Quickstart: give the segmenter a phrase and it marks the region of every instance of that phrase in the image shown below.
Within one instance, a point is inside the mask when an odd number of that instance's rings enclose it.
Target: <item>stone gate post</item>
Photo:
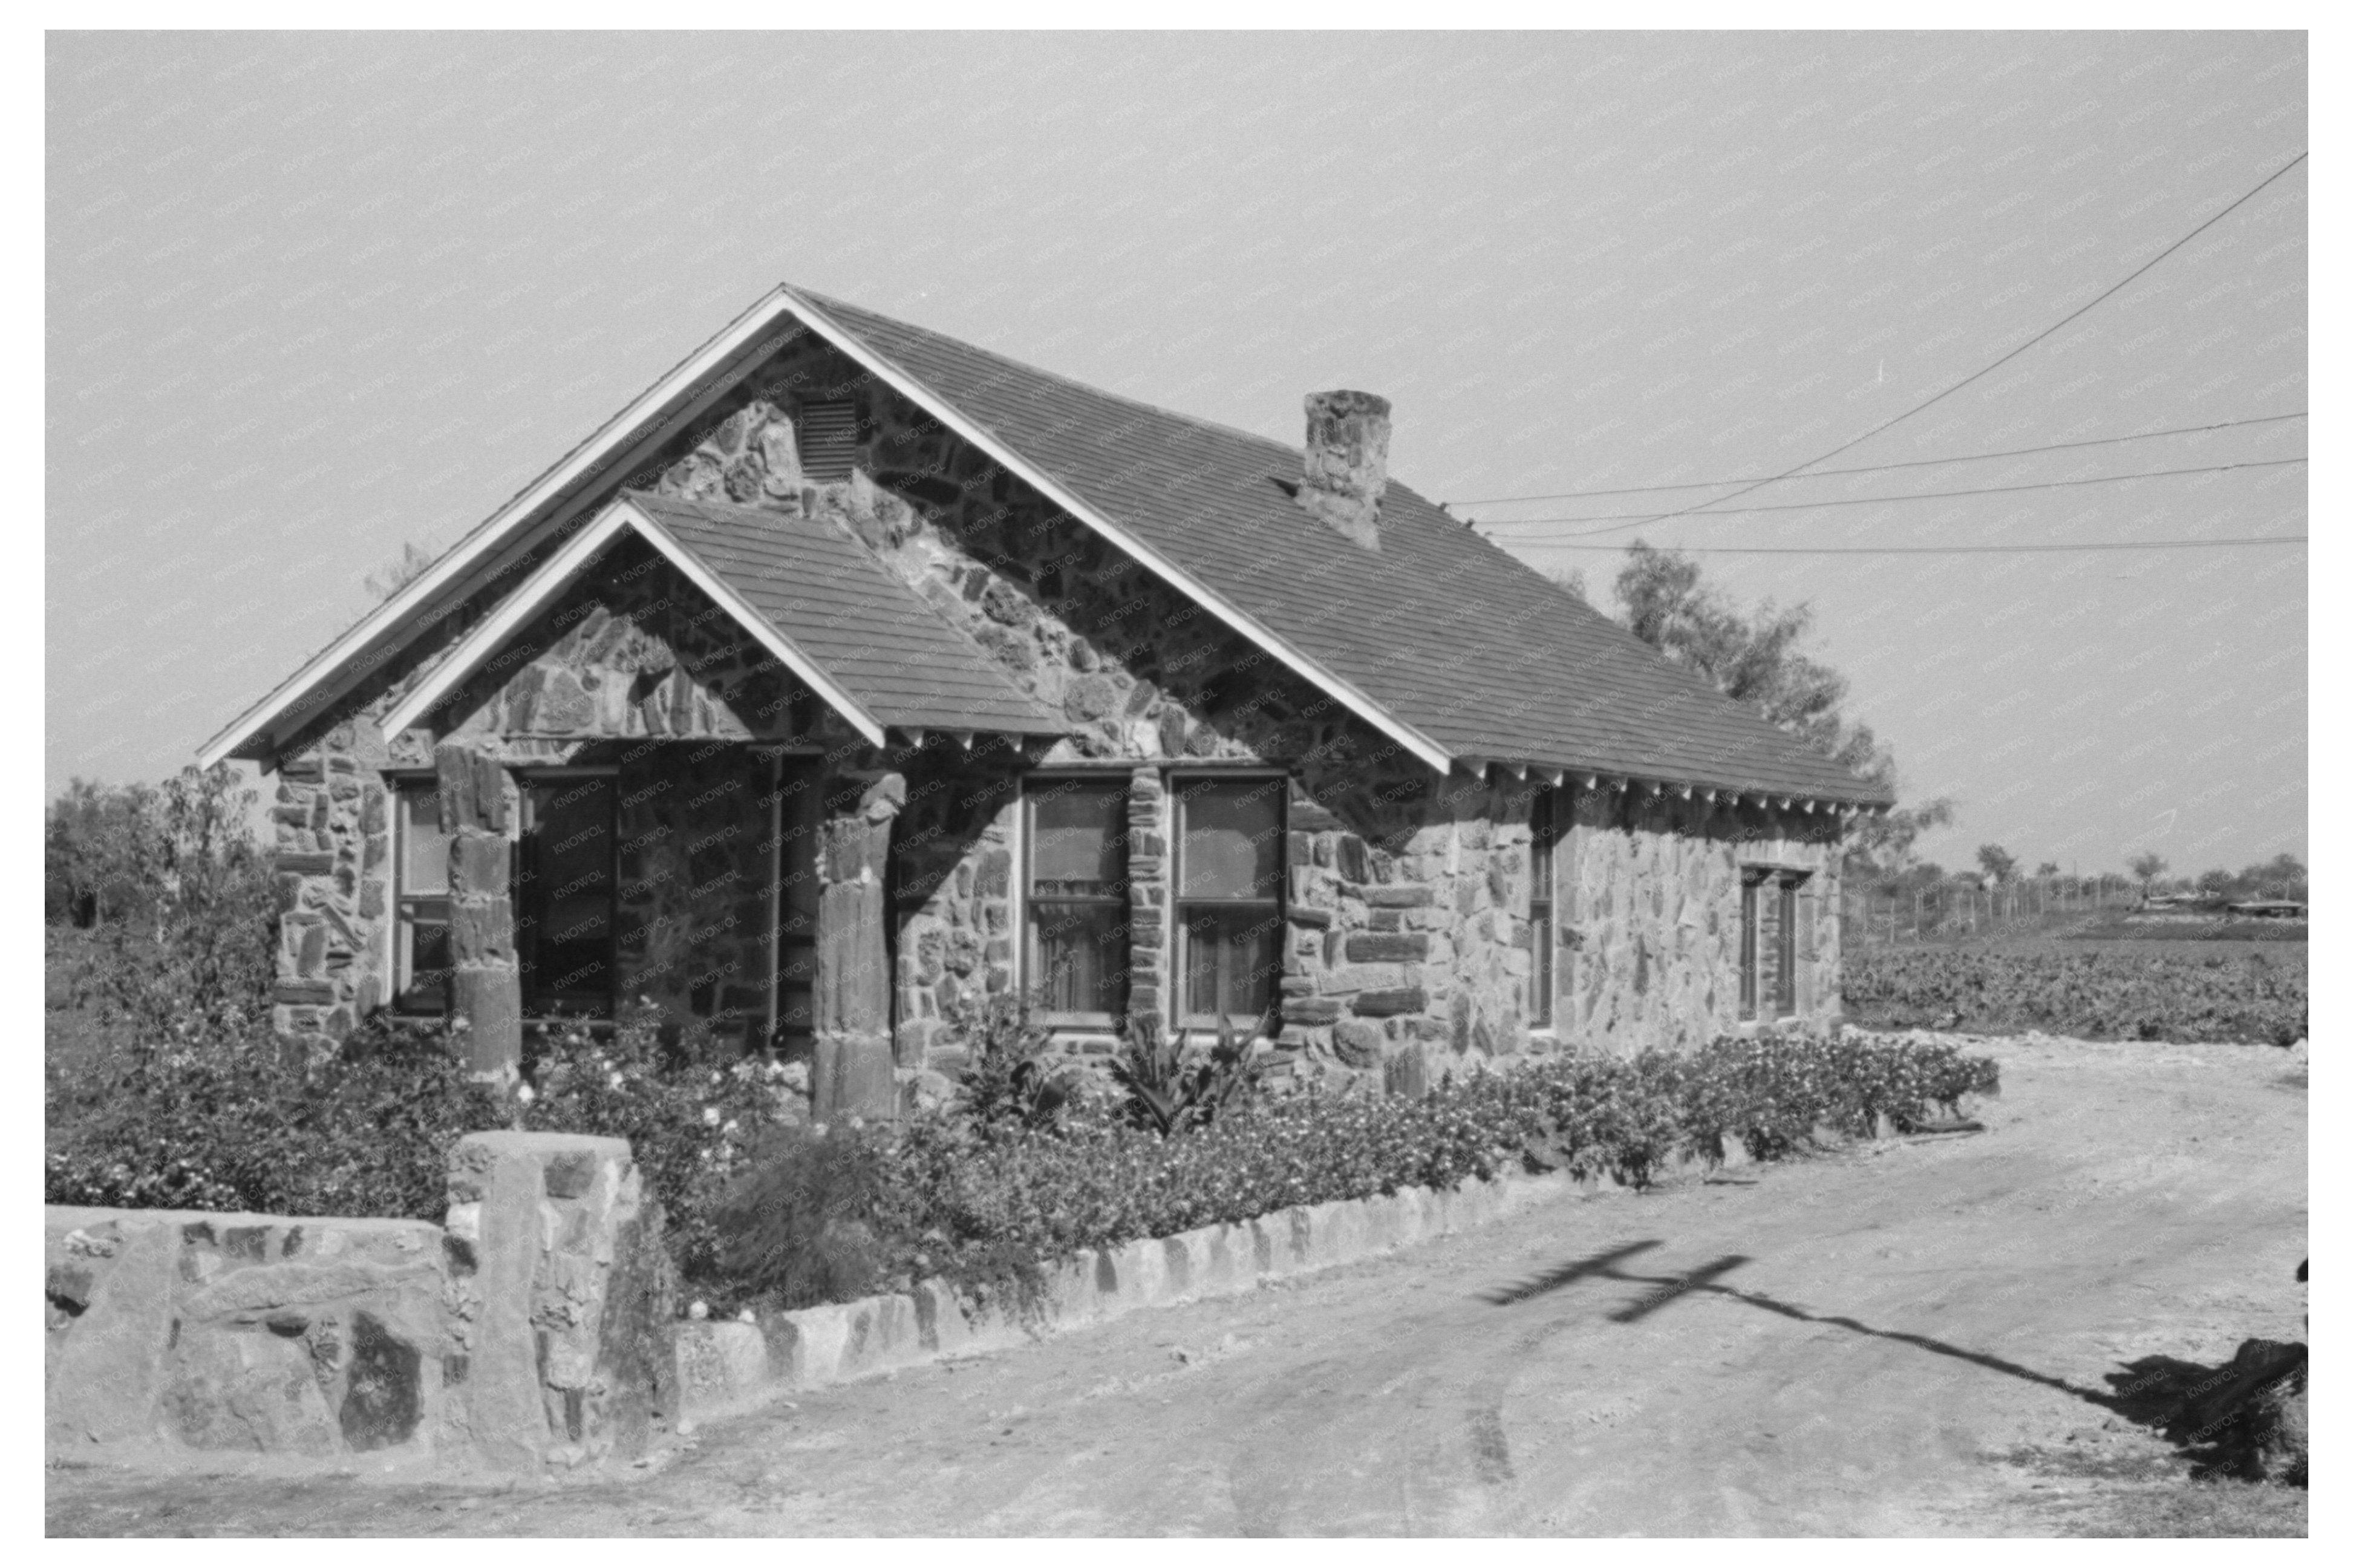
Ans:
[[[435,747],[441,822],[449,838],[449,874],[452,1016],[467,1022],[469,1065],[474,1075],[512,1088],[521,1074],[522,1013],[512,907],[510,782],[505,769],[494,757],[461,742],[449,741]]]
[[[898,1101],[890,1022],[892,976],[888,953],[886,874],[892,824],[906,799],[906,785],[902,774],[872,775],[851,810],[825,817],[820,842],[812,1110],[819,1119],[851,1114],[881,1120],[895,1117]]]

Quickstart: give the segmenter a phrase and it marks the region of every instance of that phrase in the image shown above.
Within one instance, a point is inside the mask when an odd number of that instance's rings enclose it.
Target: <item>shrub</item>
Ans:
[[[670,1249],[683,1278],[705,1282],[720,1273],[714,1213],[731,1182],[750,1168],[752,1149],[765,1132],[786,1120],[796,1103],[782,1065],[759,1059],[726,1056],[706,1024],[679,1022],[642,998],[624,1008],[608,1037],[600,1040],[585,1022],[557,1034],[532,1056],[519,1109],[519,1123],[526,1129],[628,1138],[648,1193],[664,1206]]]
[[[1068,1097],[1069,1086],[1048,1065],[1052,1043],[1047,1031],[1032,1022],[1027,1003],[1009,993],[995,993],[979,1001],[964,1003],[947,1018],[949,1042],[963,1046],[967,1059],[959,1077],[965,1112],[985,1129],[1050,1124]]]
[[[465,1133],[509,1127],[628,1138],[649,1197],[662,1204],[673,1261],[685,1277],[702,1282],[720,1274],[713,1213],[729,1183],[749,1168],[754,1141],[793,1112],[786,1068],[747,1059],[712,1066],[706,1033],[639,1002],[600,1041],[584,1026],[556,1035],[532,1056],[528,1081],[513,1103],[470,1080],[449,1034],[377,1021],[354,1031],[335,1062],[308,1070],[284,1062],[267,1031],[221,1032],[140,1052],[51,1065],[46,1093],[48,1130],[45,1188],[47,1203],[237,1210],[295,1215],[443,1218],[448,1150]]]
[[[111,790],[79,780],[51,807],[47,822],[47,906],[52,920],[87,927],[87,940],[54,949],[70,967],[63,987],[73,1005],[95,1004],[104,1023],[122,1026],[142,1047],[195,1044],[219,1033],[241,1033],[267,1017],[277,930],[269,854],[254,841],[245,822],[254,796],[225,763],[205,772],[190,768],[158,789],[140,786]]]
[[[1646,1181],[1682,1151],[1720,1160],[1727,1138],[1768,1159],[1808,1145],[1821,1128],[1867,1133],[1881,1113],[1909,1128],[1970,1094],[1999,1091],[1995,1064],[1943,1047],[1845,1036],[1722,1039],[1690,1055],[1649,1051],[1629,1060],[1584,1053],[1450,1081],[1420,1099],[1316,1087],[1236,1101],[1179,1138],[1128,1103],[1078,1092],[1051,1126],[987,1122],[954,1112],[924,1116],[862,1137],[855,1171],[870,1187],[865,1231],[847,1231],[855,1183],[820,1184],[807,1162],[851,1156],[793,1147],[762,1163],[730,1221],[745,1237],[741,1284],[789,1278],[798,1305],[821,1277],[865,1279],[861,1289],[902,1289],[924,1275],[944,1278],[973,1293],[1033,1300],[1053,1259],[1212,1224],[1243,1222],[1283,1207],[1393,1192],[1408,1186],[1443,1188],[1514,1170],[1556,1170]]]
[[[1206,1056],[1187,1056],[1188,1032],[1180,1030],[1173,1039],[1166,1039],[1157,1015],[1127,1016],[1120,1024],[1120,1049],[1109,1065],[1113,1078],[1126,1094],[1126,1110],[1134,1125],[1149,1127],[1164,1137],[1210,1125],[1219,1116],[1250,1103],[1259,1091],[1260,1076],[1247,1037],[1235,1031],[1229,1020],[1220,1017],[1215,1041]]]
[[[725,1285],[788,1308],[856,1298],[872,1291],[884,1271],[883,1245],[872,1219],[885,1205],[885,1164],[878,1139],[846,1124],[831,1131],[787,1128],[765,1140],[757,1166],[724,1195],[712,1214],[719,1243],[716,1257]]]
[[[111,1206],[208,1208],[294,1214],[441,1218],[448,1147],[464,1132],[503,1124],[500,1101],[472,1083],[439,1038],[369,1029],[354,1036],[345,1060],[328,1071],[307,1074],[286,1065],[267,1034],[250,1033],[84,1064],[49,1076],[46,1202]]]

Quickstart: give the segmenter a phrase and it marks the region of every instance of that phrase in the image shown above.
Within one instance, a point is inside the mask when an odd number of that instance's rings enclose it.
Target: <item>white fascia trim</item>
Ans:
[[[387,736],[398,735],[425,718],[549,601],[591,565],[627,526],[627,520],[609,509],[583,527],[477,628],[467,634],[429,674],[386,712],[382,727]]]
[[[873,352],[787,285],[781,291],[804,323],[831,344],[990,456],[1061,508],[1208,610],[1213,615],[1434,768],[1445,772],[1454,759],[1440,745],[1388,714],[1345,682],[1320,667],[1176,565],[1069,491],[893,363]]]
[[[882,747],[886,737],[881,723],[826,673],[638,506],[623,499],[609,503],[480,626],[469,633],[428,677],[391,709],[383,722],[385,734],[396,735],[417,723],[596,558],[623,532],[636,532],[844,717],[872,746]]]
[[[332,675],[351,655],[384,630],[429,602],[504,538],[513,525],[533,514],[636,435],[663,407],[715,370],[797,306],[781,287],[757,302],[719,334],[637,398],[567,457],[466,536],[417,579],[406,585],[206,743],[198,753],[200,765],[207,768],[226,758],[261,732],[291,705]]]
[[[822,697],[872,746],[881,748],[886,743],[885,729],[876,717],[761,614],[642,510],[628,500],[616,500],[601,516],[619,515],[716,604],[724,609],[775,657]]]

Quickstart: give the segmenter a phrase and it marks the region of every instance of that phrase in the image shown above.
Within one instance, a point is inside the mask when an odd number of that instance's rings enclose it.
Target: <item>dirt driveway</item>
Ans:
[[[2183,1493],[2185,1461],[2115,1403],[2147,1356],[2219,1365],[2242,1337],[2305,1338],[2294,1269],[2307,1249],[2303,1056],[2270,1048],[1995,1042],[2007,1094],[1984,1107],[1985,1133],[1908,1140],[1637,1194],[1568,1201],[1428,1246],[1246,1297],[1144,1315],[1018,1351],[825,1391],[701,1430],[624,1479],[506,1489],[381,1478],[141,1477],[104,1467],[48,1472],[48,1532],[498,1534],[1984,1534],[2130,1529],[2137,1501]],[[2302,1529],[2301,1495],[2259,1505],[2274,1528]]]

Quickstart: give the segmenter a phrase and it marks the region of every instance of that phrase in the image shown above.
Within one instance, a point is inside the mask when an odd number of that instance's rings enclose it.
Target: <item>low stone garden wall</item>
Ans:
[[[441,1458],[516,1473],[642,1452],[655,1414],[675,1406],[661,1239],[625,1140],[551,1134],[485,1133],[462,1139],[450,1157],[448,1223],[52,1207],[46,1212],[46,1437],[51,1457],[109,1449],[111,1457],[163,1458],[192,1452],[335,1460],[364,1453],[393,1460]]]

